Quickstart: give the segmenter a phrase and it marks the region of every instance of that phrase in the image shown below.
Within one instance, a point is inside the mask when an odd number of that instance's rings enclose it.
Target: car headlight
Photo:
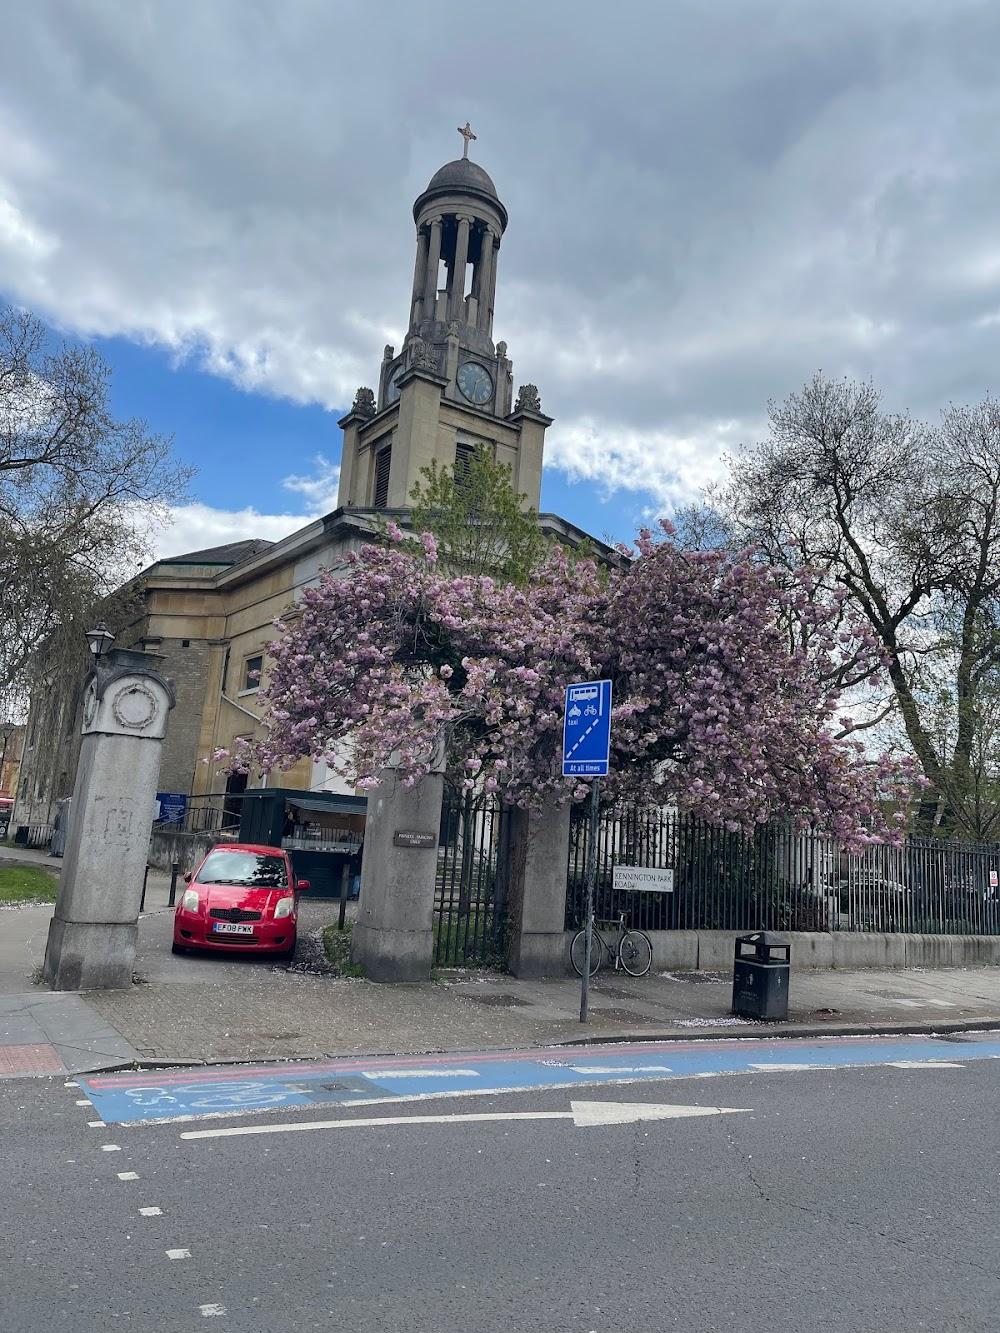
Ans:
[[[199,897],[198,892],[194,889],[189,888],[184,893],[181,902],[182,909],[188,911],[197,912],[199,907]]]
[[[294,897],[289,896],[281,899],[277,902],[274,912],[274,919],[280,919],[285,918],[291,915],[294,909],[295,902]]]

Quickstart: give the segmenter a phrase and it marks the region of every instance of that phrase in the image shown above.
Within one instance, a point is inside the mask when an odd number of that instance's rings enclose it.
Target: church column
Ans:
[[[465,280],[467,264],[469,236],[471,217],[459,214],[456,218],[458,224],[455,256],[451,274],[448,311],[448,319],[460,319],[463,313]]]
[[[479,234],[480,245],[478,258],[474,265],[473,278],[471,290],[471,295],[481,304],[483,288],[484,265],[487,235],[484,227]]]
[[[424,319],[433,319],[435,314],[435,300],[437,291],[438,273],[440,263],[443,219],[440,215],[431,219],[422,315]]]
[[[419,229],[417,235],[417,249],[411,303],[411,328],[415,325],[419,317],[419,307],[426,285],[429,238],[425,230]]]
[[[483,286],[483,297],[479,312],[478,327],[491,337],[495,296],[498,243],[493,228],[488,228],[483,239],[483,244],[486,251],[486,260],[487,268],[484,273]]]

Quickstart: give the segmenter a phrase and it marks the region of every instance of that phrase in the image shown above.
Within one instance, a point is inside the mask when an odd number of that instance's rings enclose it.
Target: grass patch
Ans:
[[[55,902],[58,890],[58,879],[51,873],[39,866],[0,866],[0,902]]]
[[[332,923],[323,929],[322,934],[323,947],[328,961],[334,966],[341,975],[351,977],[364,977],[362,966],[350,963],[350,955],[352,924],[347,924],[344,930],[339,930],[336,923]]]

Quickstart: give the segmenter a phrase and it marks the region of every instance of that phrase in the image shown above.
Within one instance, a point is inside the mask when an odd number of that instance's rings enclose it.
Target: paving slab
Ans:
[[[0,1077],[59,1072],[75,1073],[126,1066],[139,1060],[138,1051],[80,995],[37,990],[29,993],[0,996]]]

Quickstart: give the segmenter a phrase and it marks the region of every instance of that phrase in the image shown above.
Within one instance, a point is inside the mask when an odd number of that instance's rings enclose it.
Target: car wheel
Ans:
[[[186,955],[189,951],[187,947],[175,941],[172,943],[171,950],[174,955]]]
[[[293,960],[295,953],[295,941],[291,946],[276,953],[274,956],[275,961],[288,963]]]

